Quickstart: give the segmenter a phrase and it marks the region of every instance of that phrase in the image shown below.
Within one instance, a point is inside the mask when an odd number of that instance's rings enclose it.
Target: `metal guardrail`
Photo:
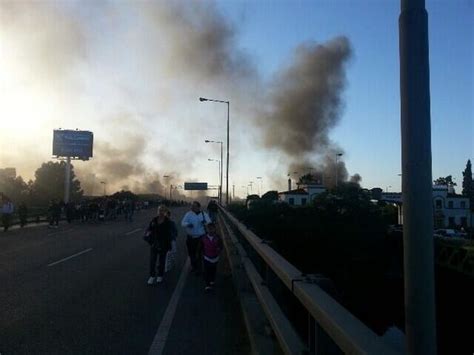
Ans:
[[[343,352],[347,354],[401,354],[388,345],[376,334],[331,297],[310,279],[302,275],[302,272],[295,267],[240,222],[227,211],[221,208],[222,214],[232,227],[227,226],[228,230],[235,228],[243,238],[242,244],[247,244],[251,249],[244,250],[238,248],[242,258],[248,256],[249,260],[243,262],[257,295],[262,294],[262,288],[255,284],[256,267],[251,263],[250,254],[255,253],[264,261],[266,269],[272,271],[281,282],[301,304],[309,314],[308,325],[309,331],[313,334],[308,334],[308,351],[312,353],[337,353],[332,349],[334,344]],[[293,331],[281,331],[282,321],[281,316],[278,316],[279,328],[274,330],[280,344],[295,344],[294,340],[283,339],[289,334],[292,338]],[[289,346],[281,346],[287,355],[294,353]],[[271,302],[262,307],[267,310],[275,309],[275,305]],[[258,296],[261,302],[271,298]],[[275,327],[275,322],[270,318],[270,323]]]

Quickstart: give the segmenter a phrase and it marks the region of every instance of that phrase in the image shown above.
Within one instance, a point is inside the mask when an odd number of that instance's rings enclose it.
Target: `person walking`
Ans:
[[[150,264],[148,285],[152,285],[155,281],[160,284],[163,280],[163,276],[165,268],[166,258],[167,253],[171,248],[172,234],[173,227],[171,222],[167,215],[168,210],[166,206],[162,205],[158,207],[158,215],[152,219],[145,233],[145,239],[150,245]],[[156,271],[157,265],[157,259],[158,261],[158,275]]]
[[[206,235],[201,239],[201,243],[200,247],[202,250],[202,256],[204,271],[205,291],[211,291],[213,288],[215,283],[217,264],[219,260],[219,256],[223,248],[222,238],[217,234],[216,226],[214,223],[210,223],[206,226],[207,230]]]
[[[59,221],[61,214],[61,207],[59,203],[58,203],[56,199],[52,199],[50,203],[49,210],[50,218],[50,222],[49,227],[52,228],[58,228]]]
[[[171,248],[168,252],[166,256],[166,258],[165,273],[169,271],[173,268],[176,256],[177,250],[177,241],[178,231],[176,225],[176,224],[171,218],[171,212],[172,211],[168,210],[167,214],[166,214],[171,224]]]
[[[24,227],[27,223],[28,209],[25,202],[24,201],[19,205],[18,210],[18,211],[20,222],[20,227]]]
[[[215,223],[217,219],[218,207],[217,203],[215,200],[211,199],[207,207],[208,212],[211,220]]]
[[[186,244],[192,268],[192,272],[199,274],[200,272],[200,264],[201,260],[198,248],[201,238],[206,234],[205,227],[211,221],[207,213],[201,211],[201,206],[198,201],[194,201],[191,206],[191,210],[186,213],[181,222],[181,225],[186,229],[187,237]]]
[[[6,232],[10,226],[12,217],[14,210],[14,205],[12,201],[7,197],[3,194],[2,209],[2,222],[4,230],[4,232]]]

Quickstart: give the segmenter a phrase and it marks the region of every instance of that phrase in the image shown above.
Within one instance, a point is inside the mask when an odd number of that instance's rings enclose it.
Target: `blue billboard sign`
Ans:
[[[53,135],[53,155],[60,157],[69,157],[87,160],[93,156],[93,133],[89,131],[67,130],[54,130]]]

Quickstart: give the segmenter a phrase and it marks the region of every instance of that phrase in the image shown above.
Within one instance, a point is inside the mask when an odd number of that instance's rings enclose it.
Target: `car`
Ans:
[[[452,238],[466,238],[467,236],[468,235],[464,232],[459,231],[452,229],[438,229],[434,231],[434,235],[437,237]]]

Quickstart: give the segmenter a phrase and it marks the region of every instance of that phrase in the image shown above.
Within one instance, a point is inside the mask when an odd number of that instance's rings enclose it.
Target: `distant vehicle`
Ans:
[[[466,238],[467,236],[468,235],[464,232],[459,231],[452,229],[438,229],[434,231],[434,233],[435,237],[454,238]]]
[[[389,233],[398,232],[403,232],[403,225],[401,224],[395,224],[393,225],[389,225],[388,227],[388,231]]]

